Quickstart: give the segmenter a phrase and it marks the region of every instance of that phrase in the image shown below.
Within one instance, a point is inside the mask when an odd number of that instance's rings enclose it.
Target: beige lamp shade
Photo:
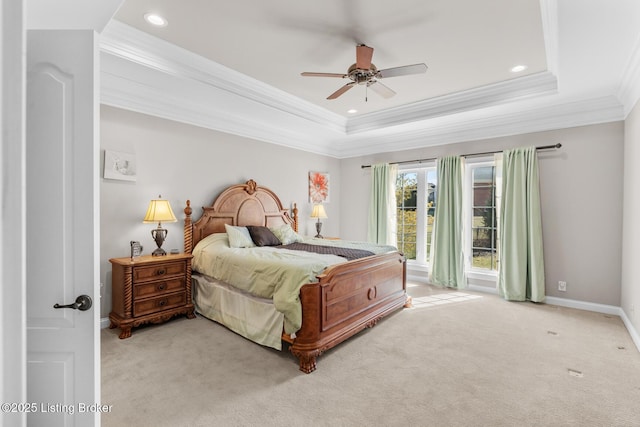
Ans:
[[[168,200],[160,199],[153,199],[149,204],[148,209],[144,218],[143,223],[178,222],[173,212]]]
[[[323,238],[321,234],[322,223],[320,221],[321,218],[327,218],[327,216],[323,205],[321,204],[315,204],[313,208],[312,212],[310,216],[312,218],[317,218],[316,229],[317,233],[315,237],[318,238]]]
[[[177,220],[173,212],[168,200],[161,199],[161,195],[159,198],[151,200],[146,214],[143,220],[143,223],[157,223],[158,227],[150,232],[158,247],[152,254],[154,256],[161,256],[166,255],[166,251],[162,250],[162,245],[168,233],[168,231],[161,226],[161,222],[176,222]]]
[[[314,205],[310,218],[327,218],[327,215],[323,205],[321,204]]]

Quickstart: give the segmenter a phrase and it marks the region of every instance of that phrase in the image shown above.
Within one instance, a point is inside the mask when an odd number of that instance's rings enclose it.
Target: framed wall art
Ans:
[[[309,171],[309,203],[328,203],[330,200],[330,177],[328,173],[323,172]]]
[[[136,160],[134,154],[108,150],[105,150],[104,157],[104,169],[103,178],[108,179],[130,181],[136,181]]]

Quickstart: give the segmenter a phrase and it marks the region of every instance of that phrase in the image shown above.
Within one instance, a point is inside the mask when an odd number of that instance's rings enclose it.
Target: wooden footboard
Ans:
[[[305,285],[301,288],[300,295],[302,306],[302,328],[297,332],[289,351],[299,359],[300,370],[306,373],[312,373],[316,368],[316,360],[322,353],[364,329],[373,326],[383,317],[404,306],[408,300],[406,292],[406,262],[404,256],[396,251],[388,254],[373,256],[337,265],[326,270],[322,275],[318,276],[319,282]]]
[[[316,357],[367,327],[373,327],[382,317],[410,303],[406,291],[406,264],[404,256],[396,251],[388,254],[372,256],[336,265],[327,269],[322,275],[318,276],[319,282],[305,285],[301,288],[300,295],[302,306],[302,325],[294,340],[283,334],[283,339],[291,344],[290,351],[300,360],[300,370],[308,374],[316,369]],[[298,229],[298,208],[293,204],[293,219],[273,191],[250,180],[246,184],[234,185],[223,191],[209,207],[203,207],[203,215],[194,224],[191,219],[192,211],[189,200],[185,209],[184,241],[186,254],[190,254],[198,241],[212,233],[225,232],[225,224],[240,226],[252,225],[263,226],[276,226],[290,224],[294,230]]]

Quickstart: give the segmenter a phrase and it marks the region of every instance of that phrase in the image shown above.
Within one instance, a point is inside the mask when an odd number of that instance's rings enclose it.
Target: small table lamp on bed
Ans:
[[[321,233],[322,224],[320,221],[321,218],[327,218],[327,216],[323,205],[321,204],[315,204],[314,206],[310,217],[313,218],[317,218],[316,228],[317,232],[316,238],[323,238],[320,233]]]
[[[150,232],[158,247],[152,254],[154,256],[159,256],[166,255],[166,253],[161,247],[167,235],[167,230],[161,227],[161,222],[178,222],[173,212],[168,200],[161,199],[161,195],[156,199],[151,200],[146,214],[143,223],[158,223],[158,227]]]

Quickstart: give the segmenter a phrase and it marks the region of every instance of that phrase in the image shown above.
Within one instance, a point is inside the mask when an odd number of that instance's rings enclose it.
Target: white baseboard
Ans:
[[[621,307],[602,304],[562,298],[546,296],[545,303],[553,305],[584,310],[613,315],[621,316]]]
[[[108,317],[106,318],[101,318],[100,321],[100,329],[104,329],[109,327],[110,322]]]
[[[624,311],[621,307],[582,301],[548,296],[544,299],[546,304],[555,305],[563,307],[571,308],[618,316],[621,318],[635,345],[638,351],[640,351],[640,335]],[[472,291],[488,293],[498,295],[497,288],[478,285],[469,284],[467,289]],[[424,276],[414,276],[407,274],[407,280],[422,283],[428,283]]]
[[[407,282],[415,282],[424,284],[428,284],[428,280],[426,277],[422,276],[418,276],[407,273]]]
[[[607,314],[619,316],[623,322],[633,341],[638,351],[640,351],[640,336],[634,327],[632,323],[622,308],[615,306],[594,303],[567,299],[555,297],[547,297],[545,301],[546,303],[554,305],[591,311]]]
[[[620,316],[623,322],[638,350],[639,352],[640,350],[640,336],[634,327],[632,323],[622,308],[620,310]]]

